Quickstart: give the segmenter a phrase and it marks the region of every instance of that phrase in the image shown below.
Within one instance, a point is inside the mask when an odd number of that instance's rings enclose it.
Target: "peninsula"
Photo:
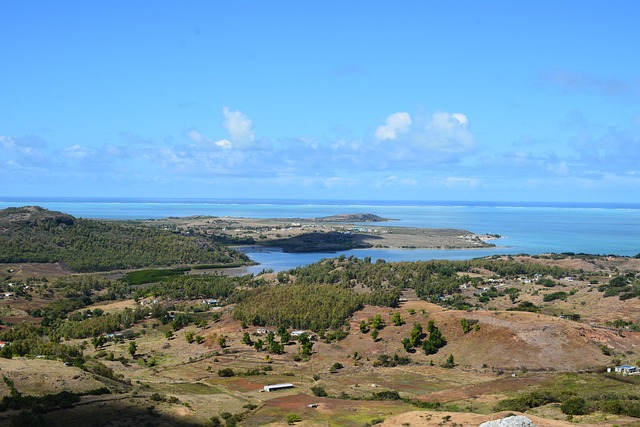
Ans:
[[[341,214],[318,218],[242,218],[199,216],[169,218],[143,221],[143,223],[160,227],[184,234],[206,235],[226,244],[250,244],[279,247],[285,252],[327,252],[363,248],[420,249],[469,249],[493,247],[495,245],[486,241],[500,237],[496,235],[480,235],[463,229],[435,228],[421,228],[379,225],[390,220],[372,214],[360,213],[358,214]]]

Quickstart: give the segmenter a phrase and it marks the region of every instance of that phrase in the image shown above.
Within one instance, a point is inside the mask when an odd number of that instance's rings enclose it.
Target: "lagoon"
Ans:
[[[12,206],[38,205],[48,209],[61,211],[78,217],[128,220],[200,215],[259,218],[310,218],[349,213],[369,213],[392,219],[385,226],[396,226],[464,229],[479,234],[498,234],[503,237],[494,241],[496,248],[468,250],[378,249],[361,249],[335,253],[289,254],[275,249],[246,247],[241,249],[261,264],[247,270],[254,273],[268,268],[279,271],[311,263],[323,258],[342,254],[391,261],[411,261],[435,259],[463,259],[502,254],[533,254],[566,252],[634,256],[640,253],[640,204],[532,203],[513,202],[433,201],[283,200],[209,199],[132,199],[31,197],[27,198],[0,198],[0,209]]]

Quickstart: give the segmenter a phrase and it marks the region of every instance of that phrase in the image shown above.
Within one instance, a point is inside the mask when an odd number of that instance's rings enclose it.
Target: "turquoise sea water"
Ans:
[[[373,260],[380,258],[390,261],[409,261],[435,259],[462,259],[499,254],[567,252],[634,256],[640,252],[640,204],[518,203],[496,202],[350,201],[288,200],[232,200],[178,199],[0,198],[0,209],[12,206],[36,205],[86,218],[139,219],[200,215],[264,218],[311,218],[346,213],[370,213],[393,219],[383,225],[464,229],[472,232],[498,234],[504,237],[494,241],[496,248],[476,250],[410,250],[368,249],[339,252],[360,257],[371,256]],[[261,265],[248,270],[254,272],[271,268],[277,271],[307,264],[336,254],[285,254],[274,249],[242,248]]]

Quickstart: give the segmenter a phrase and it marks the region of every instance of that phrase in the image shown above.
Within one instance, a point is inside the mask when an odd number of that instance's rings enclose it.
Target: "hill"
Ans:
[[[640,299],[636,295],[639,260],[634,258],[547,254],[538,256],[492,257],[472,260],[399,263],[374,262],[342,256],[285,272],[230,277],[196,268],[145,270],[124,274],[78,274],[66,277],[36,278],[31,264],[4,265],[3,301],[0,340],[10,343],[0,350],[0,356],[14,359],[1,365],[4,384],[0,383],[0,423],[22,419],[81,427],[94,419],[108,419],[111,425],[198,425],[283,426],[291,413],[303,420],[299,425],[359,427],[366,425],[472,425],[510,413],[526,413],[539,425],[606,425],[635,426],[640,418],[639,377],[606,372],[606,368],[640,361]],[[276,392],[262,392],[265,385],[286,383],[294,387]]]
[[[33,206],[0,209],[0,263],[36,262],[47,263],[63,263],[74,271],[82,272],[137,268],[151,266],[164,266],[178,264],[222,264],[237,265],[250,262],[246,256],[203,237],[189,237],[154,228],[118,222],[101,221],[75,218],[70,215]]]

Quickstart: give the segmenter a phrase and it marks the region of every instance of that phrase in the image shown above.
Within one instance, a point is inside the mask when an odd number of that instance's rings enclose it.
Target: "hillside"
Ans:
[[[342,256],[285,272],[229,277],[199,268],[148,269],[120,274],[78,274],[60,277],[58,269],[47,280],[39,264],[3,265],[2,296],[1,317],[0,340],[8,343],[0,351],[0,356],[12,360],[0,364],[5,383],[0,385],[0,423],[16,420],[83,427],[89,419],[106,419],[112,425],[161,425],[284,426],[293,413],[297,425],[355,427],[375,424],[429,426],[473,425],[511,413],[525,413],[541,426],[563,426],[570,421],[586,426],[604,425],[637,426],[640,417],[639,376],[607,373],[605,369],[640,361],[640,300],[637,296],[638,258],[551,254],[532,257],[492,257],[473,260],[400,263],[375,262]],[[290,389],[263,393],[264,385],[291,384]]]
[[[171,265],[178,264],[225,264],[236,265],[250,262],[246,256],[203,237],[197,238],[179,235],[160,229],[124,223],[81,219],[59,212],[47,210],[39,207],[28,207],[0,209],[0,263],[34,262],[49,263],[63,263],[73,271],[83,272]]]

